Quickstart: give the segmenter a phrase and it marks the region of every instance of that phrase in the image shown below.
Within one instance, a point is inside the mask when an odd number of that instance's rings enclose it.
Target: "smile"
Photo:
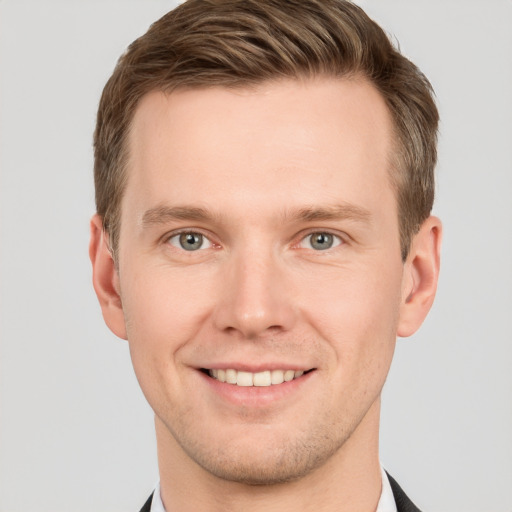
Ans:
[[[253,386],[264,387],[280,384],[291,381],[300,377],[305,373],[303,370],[268,370],[255,373],[244,371],[240,371],[233,369],[211,369],[207,371],[209,376],[221,382],[244,387],[249,387]]]

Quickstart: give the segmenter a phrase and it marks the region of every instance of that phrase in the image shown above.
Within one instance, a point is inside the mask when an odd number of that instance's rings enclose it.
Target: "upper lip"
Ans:
[[[284,363],[274,362],[270,363],[257,363],[223,362],[215,362],[207,363],[198,367],[198,369],[205,369],[209,370],[214,369],[231,369],[253,373],[258,373],[263,371],[282,370],[306,371],[314,369],[316,368],[312,365],[306,365],[298,363],[296,364],[288,362]]]

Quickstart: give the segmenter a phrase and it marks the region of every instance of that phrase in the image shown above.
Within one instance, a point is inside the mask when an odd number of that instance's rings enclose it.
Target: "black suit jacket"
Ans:
[[[397,508],[397,512],[421,512],[413,503],[408,497],[399,485],[394,478],[387,473],[388,478],[392,489]]]
[[[396,481],[388,474],[389,481],[392,489],[396,504],[397,508],[397,512],[421,512],[412,502],[408,497]],[[152,499],[152,494],[146,502],[142,508],[140,512],[150,512],[151,505]]]
[[[153,494],[151,494],[141,509],[140,512],[150,512],[151,505],[153,496]]]

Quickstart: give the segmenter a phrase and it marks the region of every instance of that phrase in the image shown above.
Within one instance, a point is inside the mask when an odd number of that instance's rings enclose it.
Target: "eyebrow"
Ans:
[[[282,220],[296,222],[334,221],[339,220],[348,220],[365,223],[370,223],[372,215],[370,211],[358,206],[352,204],[344,203],[336,205],[317,207],[313,206],[301,208],[297,210],[285,211]],[[159,225],[178,220],[197,221],[209,221],[217,219],[217,215],[213,215],[209,210],[200,207],[180,206],[157,206],[148,210],[143,214],[142,221],[143,226]]]
[[[350,220],[365,223],[370,223],[372,216],[370,211],[364,208],[347,203],[337,205],[317,207],[307,207],[299,209],[298,211],[286,216],[298,221],[308,222],[338,220]]]
[[[164,206],[157,206],[146,211],[142,218],[142,224],[146,226],[162,224],[177,220],[181,220],[204,221],[212,218],[212,215],[205,209],[198,207],[178,206],[174,207]]]

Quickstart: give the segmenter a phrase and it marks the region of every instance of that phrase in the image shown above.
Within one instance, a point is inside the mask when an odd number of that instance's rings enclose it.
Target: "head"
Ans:
[[[335,78],[361,77],[373,85],[386,102],[393,122],[393,152],[389,178],[397,198],[402,259],[406,258],[412,238],[429,214],[433,206],[438,116],[429,82],[416,66],[399,53],[379,26],[368,17],[360,8],[348,1],[330,0],[283,1],[277,0],[189,0],[153,24],[145,35],[133,42],[122,56],[104,89],[99,108],[94,140],[96,205],[115,258],[119,237],[121,204],[126,181],[127,141],[133,116],[140,101],[150,91],[171,92],[178,89],[220,86],[234,89],[254,86],[264,82],[286,78],[299,80],[321,76]]]
[[[123,55],[105,89],[100,106],[95,137],[95,170],[98,213],[92,224],[91,252],[95,286],[107,324],[119,337],[128,339],[134,368],[142,388],[156,415],[159,452],[178,463],[173,466],[197,475],[198,467],[221,479],[252,484],[288,482],[311,474],[335,461],[359,465],[371,454],[376,457],[380,393],[390,365],[396,337],[409,335],[418,328],[432,303],[437,279],[440,223],[429,215],[432,203],[437,115],[428,83],[418,69],[394,49],[382,31],[357,7],[345,1],[190,0],[162,18]]]

